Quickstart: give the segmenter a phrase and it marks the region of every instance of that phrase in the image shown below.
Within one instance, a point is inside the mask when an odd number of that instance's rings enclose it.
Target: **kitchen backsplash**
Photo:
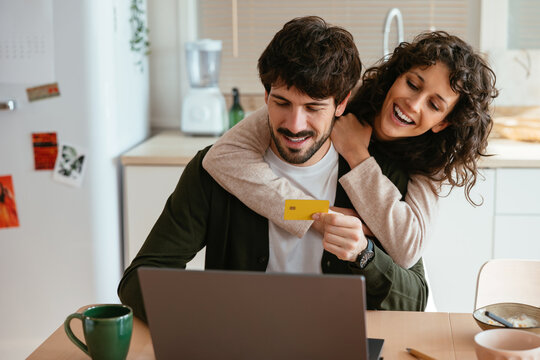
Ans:
[[[489,62],[497,75],[497,87],[500,91],[499,97],[495,101],[495,106],[529,106],[540,105],[540,50],[491,50],[487,52]]]
[[[264,105],[264,94],[243,94],[240,88],[240,103],[242,107],[246,113],[252,112]],[[230,93],[224,94],[226,102],[227,109],[230,109],[232,102],[232,96]]]

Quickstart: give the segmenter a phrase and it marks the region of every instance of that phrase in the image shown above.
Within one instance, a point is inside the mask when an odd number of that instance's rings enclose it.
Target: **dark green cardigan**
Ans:
[[[184,268],[200,249],[206,246],[205,269],[214,269],[254,271],[265,271],[268,263],[269,255],[268,220],[249,209],[234,196],[218,185],[202,166],[202,161],[209,147],[198,153],[186,167],[175,190],[168,199],[164,209],[132,264],[126,270],[118,288],[118,292],[122,302],[132,307],[136,316],[146,319],[136,269],[141,266],[176,268]],[[424,274],[422,260],[409,269],[404,269],[395,264],[376,240],[375,257],[364,270],[357,270],[327,251],[322,254],[321,265],[323,273],[346,274],[361,274],[366,278],[367,309],[422,311],[425,307],[428,292]],[[381,165],[383,173],[395,183],[404,195],[409,177],[377,153],[376,158]],[[339,182],[334,206],[349,208],[353,207]],[[340,156],[339,169],[339,178],[350,170],[344,159]]]

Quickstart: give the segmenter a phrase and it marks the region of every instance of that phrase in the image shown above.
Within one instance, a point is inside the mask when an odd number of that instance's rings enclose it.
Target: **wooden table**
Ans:
[[[461,360],[476,359],[473,337],[481,330],[474,321],[471,314],[405,312],[382,311],[368,311],[367,322],[367,332],[369,337],[385,339],[382,355],[385,359],[415,359],[404,350],[408,347],[415,348],[437,359],[457,359]],[[89,358],[68,339],[62,325],[31,354],[27,359],[51,360],[75,359],[88,360]],[[155,359],[151,339],[148,328],[143,322],[135,318],[132,339],[128,359],[135,359],[144,360]],[[77,336],[83,339],[81,322],[76,320],[72,322],[72,329]]]
[[[406,359],[410,360],[415,358],[405,351],[406,348],[414,348],[436,359],[477,360],[474,348],[474,336],[481,330],[475,322],[471,314],[415,312],[368,311],[367,324],[367,332],[369,337],[385,339],[382,355],[385,359]]]

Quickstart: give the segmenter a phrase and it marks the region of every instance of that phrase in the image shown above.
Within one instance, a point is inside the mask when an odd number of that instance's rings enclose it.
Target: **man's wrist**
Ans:
[[[375,255],[374,248],[374,244],[370,237],[366,235],[367,244],[365,249],[360,252],[355,261],[351,262],[351,265],[359,269],[365,269],[365,268],[373,259]]]

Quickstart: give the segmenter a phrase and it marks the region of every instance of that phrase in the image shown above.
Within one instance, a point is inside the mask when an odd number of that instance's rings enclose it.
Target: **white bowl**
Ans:
[[[493,329],[483,331],[479,333],[474,337],[476,354],[479,360],[540,360],[540,336],[533,333],[514,329]]]

